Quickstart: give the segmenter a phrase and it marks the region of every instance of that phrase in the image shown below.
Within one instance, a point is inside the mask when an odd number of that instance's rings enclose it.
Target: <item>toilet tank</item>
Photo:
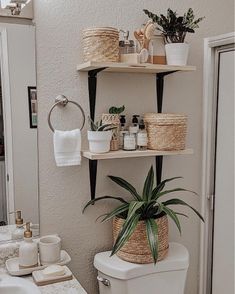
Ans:
[[[110,257],[110,251],[96,254],[94,261],[94,265],[98,272],[97,278],[99,283],[100,294],[173,294],[184,294],[184,290],[189,262],[189,255],[187,250],[183,245],[176,243],[169,243],[169,252],[166,258],[155,265],[153,264],[135,264],[124,261],[115,255],[115,256]]]

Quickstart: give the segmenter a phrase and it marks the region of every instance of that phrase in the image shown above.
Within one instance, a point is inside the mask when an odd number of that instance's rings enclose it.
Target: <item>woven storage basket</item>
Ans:
[[[111,62],[119,62],[119,33],[117,29],[113,28],[104,27],[102,28],[90,28],[83,30],[83,43],[84,61]]]
[[[117,256],[124,260],[129,262],[143,264],[152,263],[153,261],[147,238],[146,231],[146,226],[144,221],[140,221],[137,226],[130,238],[121,249],[117,252]],[[159,261],[165,258],[168,252],[169,245],[168,236],[168,220],[166,215],[156,220],[158,227],[158,261]],[[121,229],[124,222],[124,220],[120,218],[114,218],[113,223],[113,237],[115,241]]]
[[[146,129],[148,134],[148,148],[155,150],[181,150],[185,149],[185,145],[187,129],[187,115],[176,114],[150,113],[146,113],[144,116],[144,121],[146,125]]]
[[[111,124],[115,126],[116,126],[116,128],[112,130],[113,134],[112,139],[110,145],[110,150],[113,151],[117,151],[119,148],[119,139],[120,125],[120,121],[119,114],[113,114],[106,113],[102,114],[102,124]]]

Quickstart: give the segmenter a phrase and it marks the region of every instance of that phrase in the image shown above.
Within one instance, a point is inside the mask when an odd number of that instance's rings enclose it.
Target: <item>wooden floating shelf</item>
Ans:
[[[83,157],[84,157],[91,160],[96,160],[115,159],[127,158],[144,157],[156,156],[175,155],[186,155],[193,154],[193,149],[184,149],[186,150],[168,151],[158,151],[154,150],[138,151],[139,150],[133,151],[126,151],[122,150],[114,151],[109,151],[111,152],[101,154],[93,153],[89,151],[83,151],[82,153]]]
[[[84,63],[77,66],[77,70],[87,72],[93,70],[97,70],[105,67],[104,72],[113,72],[134,73],[147,73],[149,74],[176,71],[195,71],[197,67],[188,65],[186,66],[174,66],[168,65],[152,64],[148,63],[142,64],[133,64],[110,62],[96,62],[91,61]]]

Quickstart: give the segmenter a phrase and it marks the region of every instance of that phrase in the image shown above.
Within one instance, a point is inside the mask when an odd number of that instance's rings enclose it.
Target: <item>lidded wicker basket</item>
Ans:
[[[111,62],[119,62],[119,33],[116,28],[106,27],[96,27],[94,28],[90,28],[83,30],[83,47],[84,61]]]
[[[144,221],[139,221],[133,233],[129,239],[117,253],[117,256],[122,259],[129,262],[141,264],[154,263],[146,234],[146,226]],[[169,245],[168,236],[168,219],[166,215],[165,215],[155,220],[158,226],[158,261],[163,260],[166,256],[168,252]],[[113,238],[115,241],[122,227],[125,219],[117,218],[113,218]]]
[[[144,121],[146,125],[146,128],[148,136],[148,148],[155,150],[164,150],[168,151],[175,150],[185,150],[185,145],[187,129],[187,116],[182,114],[153,113],[146,113],[144,116]]]

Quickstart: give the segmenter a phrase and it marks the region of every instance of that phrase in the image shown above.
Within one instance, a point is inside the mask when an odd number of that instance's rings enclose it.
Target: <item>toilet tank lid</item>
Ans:
[[[95,255],[94,264],[95,268],[99,271],[111,277],[119,279],[126,280],[150,274],[162,272],[181,270],[187,269],[189,265],[189,256],[188,251],[183,245],[176,243],[169,243],[169,252],[166,258],[155,265],[153,264],[136,264],[127,262],[122,260],[115,255],[111,257],[110,256],[111,251],[99,253]]]

